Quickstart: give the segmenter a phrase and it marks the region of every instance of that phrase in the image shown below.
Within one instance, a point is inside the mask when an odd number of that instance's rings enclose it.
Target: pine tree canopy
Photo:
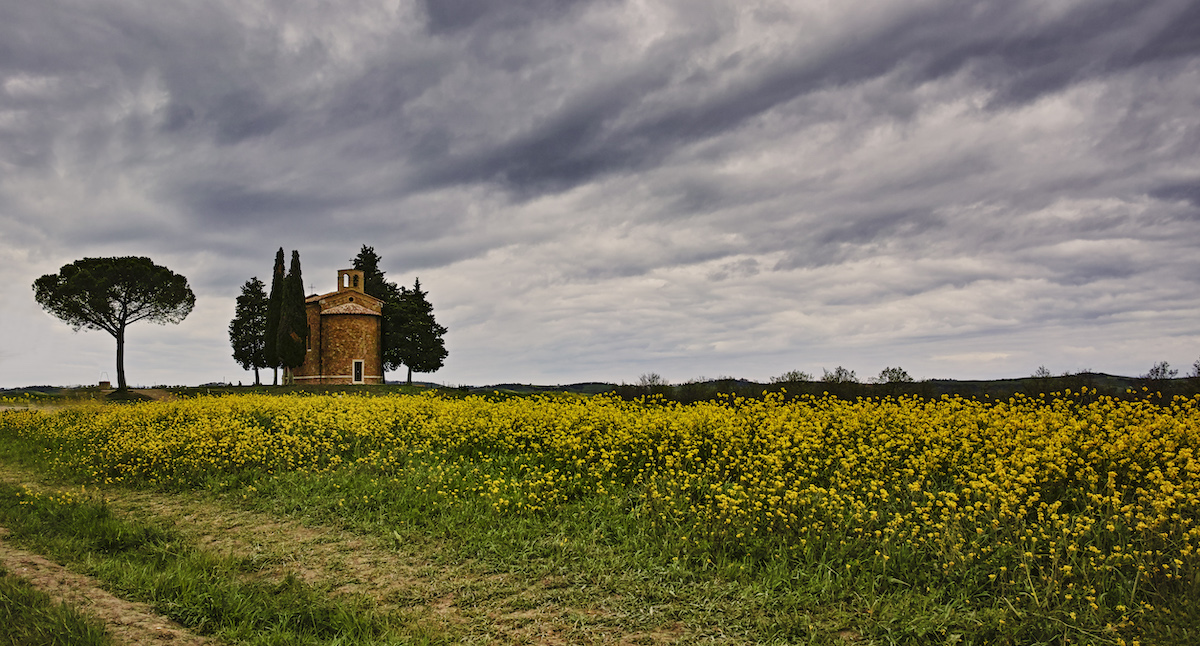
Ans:
[[[264,285],[257,277],[253,277],[242,286],[241,294],[237,298],[235,316],[229,325],[229,335],[235,361],[246,370],[253,370],[255,374],[255,384],[259,385],[259,376],[258,369],[269,367],[265,355],[266,327],[268,300]]]
[[[433,307],[426,297],[428,292],[422,291],[418,277],[414,283],[413,289],[404,289],[401,300],[402,326],[401,359],[410,370],[408,381],[411,383],[411,372],[434,372],[442,367],[448,354],[443,337],[447,329],[437,323],[433,315]]]
[[[35,298],[44,309],[65,322],[77,331],[82,328],[106,331],[117,340],[117,362],[118,388],[125,389],[124,352],[125,330],[129,324],[144,320],[160,324],[179,323],[193,310],[195,298],[186,278],[165,267],[156,265],[147,257],[107,257],[103,258],[85,258],[61,267],[59,273],[43,275],[33,283]]]

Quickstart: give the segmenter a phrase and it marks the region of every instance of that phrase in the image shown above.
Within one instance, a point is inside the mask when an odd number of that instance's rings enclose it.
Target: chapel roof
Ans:
[[[322,310],[320,313],[322,316],[334,314],[364,314],[368,315],[381,316],[380,312],[372,310],[357,303],[349,302]]]

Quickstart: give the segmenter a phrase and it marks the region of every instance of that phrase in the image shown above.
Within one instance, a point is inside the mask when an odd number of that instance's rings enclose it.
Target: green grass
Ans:
[[[796,644],[841,644],[849,640],[867,643],[1054,644],[1077,643],[1116,643],[1117,632],[1098,641],[1056,609],[1032,610],[1024,603],[978,595],[966,581],[961,588],[937,588],[922,584],[937,578],[912,571],[866,577],[848,574],[845,564],[821,559],[798,564],[754,554],[695,553],[665,543],[631,512],[619,487],[608,497],[591,496],[572,502],[556,513],[517,517],[497,515],[485,501],[468,499],[450,503],[424,489],[437,466],[410,463],[402,475],[382,489],[377,475],[348,468],[318,477],[289,473],[261,478],[247,497],[229,496],[257,510],[302,515],[365,533],[393,537],[402,545],[435,539],[447,547],[437,557],[447,563],[469,560],[491,573],[515,573],[528,581],[560,576],[568,584],[559,599],[577,607],[603,605],[622,617],[628,629],[654,631],[678,622],[695,630],[694,638],[729,643]],[[1184,638],[1161,643],[1191,643],[1185,628]]]
[[[18,646],[110,646],[113,642],[101,625],[70,607],[53,601],[49,596],[35,589],[27,582],[0,568],[0,645]]]
[[[12,485],[0,484],[0,523],[12,532],[7,540],[82,568],[120,597],[148,602],[159,612],[204,635],[239,644],[390,644],[413,643],[414,632],[387,614],[378,612],[369,600],[351,595],[330,596],[329,591],[308,586],[290,576],[278,582],[247,581],[245,575],[256,567],[251,561],[199,551],[172,529],[116,517],[103,501],[68,495],[34,495]],[[427,635],[422,632],[421,643],[449,642],[452,636]]]
[[[364,396],[380,396],[400,394],[416,394],[431,390],[430,386],[410,386],[394,384],[380,385],[363,384],[361,385],[299,385],[281,386],[261,385],[198,387],[168,387],[164,389],[177,397],[218,396],[222,395],[259,394],[284,395],[297,393],[314,395],[343,393]],[[450,394],[455,394],[459,390],[451,388],[437,388],[435,389]]]

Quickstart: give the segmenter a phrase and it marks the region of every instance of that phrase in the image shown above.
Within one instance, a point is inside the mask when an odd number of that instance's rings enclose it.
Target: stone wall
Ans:
[[[368,315],[334,314],[320,316],[322,327],[321,360],[322,383],[333,384],[352,384],[353,360],[364,361],[364,384],[382,384],[382,369],[379,345],[381,317]]]

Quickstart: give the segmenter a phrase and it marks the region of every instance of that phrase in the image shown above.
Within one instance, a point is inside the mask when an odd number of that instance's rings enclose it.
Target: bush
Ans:
[[[1172,379],[1178,375],[1178,369],[1170,369],[1168,361],[1162,361],[1155,364],[1148,373],[1142,376],[1143,379],[1158,380]]]
[[[770,383],[774,384],[812,382],[812,375],[806,372],[795,370],[790,370],[779,376],[770,378]]]
[[[885,367],[878,376],[873,379],[873,382],[877,384],[902,383],[910,383],[915,380],[903,369],[899,367]]]
[[[822,381],[828,383],[859,383],[858,379],[856,376],[855,371],[849,370],[839,365],[833,372],[828,371],[823,369],[823,374]]]

